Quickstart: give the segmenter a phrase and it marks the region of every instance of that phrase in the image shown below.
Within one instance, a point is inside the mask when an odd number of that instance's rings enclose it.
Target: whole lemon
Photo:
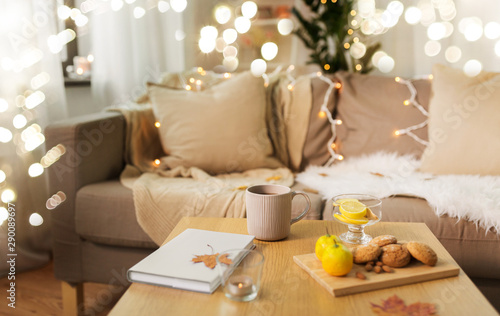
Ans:
[[[324,249],[335,244],[336,243],[341,243],[340,239],[335,235],[331,235],[327,233],[327,234],[320,237],[318,239],[316,242],[315,248],[315,252],[317,257],[321,262],[324,251]]]
[[[324,270],[329,274],[333,276],[342,276],[347,274],[351,271],[353,264],[353,256],[350,250],[344,245],[340,243],[335,242],[334,245],[328,246],[324,251],[322,257],[322,265]]]

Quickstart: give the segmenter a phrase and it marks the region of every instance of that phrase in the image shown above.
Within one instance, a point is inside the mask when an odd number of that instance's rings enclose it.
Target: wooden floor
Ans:
[[[25,316],[34,315],[62,315],[62,309],[61,286],[60,281],[55,278],[53,274],[53,262],[39,269],[21,273],[16,276],[16,306],[15,310],[9,307],[6,295],[10,282],[5,278],[0,279],[0,315],[21,315]],[[100,316],[107,315],[122,295],[126,289],[122,289],[105,284],[85,283],[84,288],[85,304],[81,315],[93,315]]]

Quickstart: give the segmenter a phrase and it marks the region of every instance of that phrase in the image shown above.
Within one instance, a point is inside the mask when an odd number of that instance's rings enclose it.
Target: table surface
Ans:
[[[255,240],[256,248],[264,253],[265,261],[260,293],[257,299],[248,303],[231,301],[225,297],[220,287],[212,294],[206,294],[137,283],[132,284],[108,315],[242,315],[246,314],[267,315],[373,315],[370,303],[378,304],[396,294],[408,305],[418,302],[435,304],[439,315],[498,315],[496,311],[461,269],[459,276],[340,297],[334,297],[293,261],[293,255],[313,253],[316,239],[325,233],[327,227],[330,234],[339,234],[346,231],[346,226],[333,221],[304,220],[292,225],[290,236],[282,241],[268,242]],[[452,258],[424,223],[389,223],[381,222],[364,229],[373,236],[391,234],[402,240],[415,240],[427,243],[435,250],[439,257]],[[247,233],[246,219],[218,218],[201,218],[191,217],[182,219],[169,236],[165,242],[169,241],[187,228],[194,228],[233,233]]]

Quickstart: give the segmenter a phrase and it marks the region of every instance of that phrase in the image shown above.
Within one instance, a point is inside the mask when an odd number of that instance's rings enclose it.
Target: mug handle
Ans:
[[[309,197],[307,194],[300,192],[293,191],[291,192],[292,196],[292,201],[295,196],[300,195],[304,196],[307,202],[307,207],[300,215],[296,217],[291,220],[290,225],[291,225],[299,221],[307,214],[311,207],[311,202]]]

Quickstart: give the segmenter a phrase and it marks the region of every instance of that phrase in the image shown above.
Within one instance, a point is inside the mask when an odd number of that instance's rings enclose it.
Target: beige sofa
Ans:
[[[123,116],[115,112],[104,112],[71,119],[53,124],[46,129],[47,149],[62,143],[67,151],[49,170],[51,192],[64,191],[68,199],[54,210],[51,215],[55,276],[64,282],[64,296],[80,296],[83,282],[115,283],[124,281],[127,269],[153,251],[157,246],[140,227],[136,219],[132,191],[120,184],[119,177],[125,166],[124,158],[126,149],[125,141],[127,124]],[[338,129],[338,147],[343,148],[351,155],[373,152],[380,149],[395,150],[401,153],[421,153],[423,149],[419,144],[407,140],[389,141],[387,137],[360,130],[364,126],[382,134],[386,131],[392,131],[394,124],[412,124],[420,119],[413,113],[408,114],[394,108],[392,103],[398,104],[407,97],[408,92],[404,86],[393,84],[394,79],[340,74],[336,77],[343,85],[341,94],[337,93],[329,102],[329,109],[345,121]],[[500,240],[496,232],[483,230],[470,222],[445,216],[437,217],[424,199],[395,197],[383,200],[384,212],[383,221],[400,222],[422,222],[426,224],[489,300],[500,310],[498,299],[500,295]],[[317,117],[326,87],[323,81],[312,79],[311,84],[311,113],[303,147],[300,170],[310,164],[322,164],[330,157],[325,143],[331,136],[329,125]],[[313,209],[308,215],[308,219],[331,219],[331,203],[323,201],[318,194],[309,193],[313,203]],[[415,82],[421,103],[428,103],[430,83],[423,80]],[[386,86],[384,94],[390,93],[396,100],[389,102],[378,102],[374,94],[381,91],[380,85]],[[372,114],[384,117],[372,127],[366,121]],[[367,103],[375,103],[378,108],[357,109]],[[373,145],[373,139],[377,139],[379,146]],[[305,189],[300,184],[297,189]],[[352,114],[356,119],[349,119]]]

